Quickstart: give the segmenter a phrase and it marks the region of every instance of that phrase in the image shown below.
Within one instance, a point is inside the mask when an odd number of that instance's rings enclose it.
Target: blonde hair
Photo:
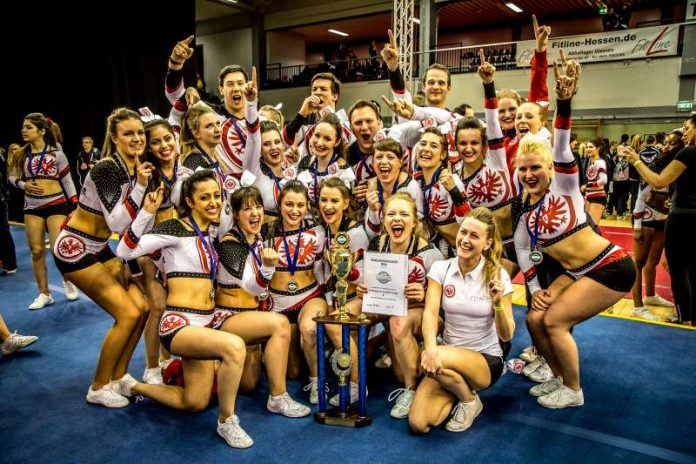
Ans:
[[[487,227],[487,239],[492,240],[491,246],[486,250],[481,251],[486,260],[483,271],[484,279],[483,285],[487,288],[489,282],[496,277],[499,269],[503,249],[501,236],[497,224],[494,219],[493,213],[487,207],[477,207],[468,214],[465,219],[471,218],[479,221]]]
[[[281,111],[280,111],[271,105],[264,105],[259,109],[259,113],[264,112],[269,112],[272,116],[268,118],[271,121],[278,125],[281,130],[284,126],[284,117]]]
[[[517,91],[510,89],[505,88],[500,90],[496,92],[497,99],[500,100],[504,98],[508,98],[513,100],[517,102],[518,107],[523,103],[523,99]]]
[[[529,133],[522,138],[516,154],[516,164],[518,164],[519,157],[526,154],[534,153],[541,154],[544,164],[551,168],[553,165],[553,160],[551,151],[544,139],[533,134]],[[553,169],[551,169],[552,173]]]
[[[631,148],[637,153],[641,151],[644,147],[644,145],[642,141],[642,136],[641,134],[637,134],[632,137],[630,144]]]
[[[409,193],[401,191],[402,192],[396,192],[387,198],[382,209],[382,228],[384,233],[386,233],[383,225],[384,223],[383,218],[391,202],[398,200],[402,200],[407,202],[411,213],[414,219],[414,227],[413,234],[416,244],[422,236],[422,225],[418,218],[417,206],[414,199]]]
[[[183,119],[181,129],[181,144],[182,162],[186,156],[196,148],[196,142],[194,134],[199,130],[199,121],[201,116],[208,113],[216,114],[212,108],[202,101],[199,101],[189,107]]]
[[[114,109],[107,119],[106,126],[106,130],[103,147],[102,148],[102,159],[104,158],[111,157],[113,151],[115,153],[115,147],[111,137],[117,134],[117,128],[118,124],[124,121],[133,119],[141,121],[140,116],[137,112],[121,106],[120,108]]]
[[[7,171],[8,175],[14,175],[18,177],[22,176],[23,167],[26,156],[25,152],[18,143],[13,143],[8,146],[7,153],[8,156],[7,161]]]

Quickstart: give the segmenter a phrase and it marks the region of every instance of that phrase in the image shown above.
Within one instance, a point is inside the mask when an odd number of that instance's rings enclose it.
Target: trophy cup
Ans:
[[[355,260],[350,250],[348,233],[340,232],[335,237],[335,250],[327,252],[327,257],[336,280],[335,291],[338,312],[330,315],[319,314],[313,319],[317,324],[317,344],[318,384],[319,394],[317,411],[314,416],[317,421],[324,424],[354,427],[361,427],[371,424],[371,419],[366,412],[366,355],[367,331],[370,321],[362,314],[358,317],[351,315],[345,305],[349,285],[347,281]],[[339,406],[327,410],[326,391],[326,378],[324,352],[325,334],[325,324],[340,325],[342,330],[342,348],[334,352],[330,360],[331,367],[339,380]],[[358,330],[358,358],[359,390],[357,408],[349,405],[349,375],[353,368],[350,353],[350,329]]]

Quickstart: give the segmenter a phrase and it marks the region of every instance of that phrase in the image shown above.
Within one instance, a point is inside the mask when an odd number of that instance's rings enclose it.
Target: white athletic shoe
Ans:
[[[520,359],[521,359],[527,363],[531,363],[532,362],[536,359],[538,355],[536,349],[533,345],[531,345],[522,350],[522,351],[518,357]]]
[[[642,318],[648,320],[656,321],[660,320],[660,317],[651,312],[648,308],[644,307],[637,307],[630,313],[631,317]]]
[[[530,388],[529,393],[533,396],[538,397],[546,395],[551,393],[555,391],[563,386],[562,378],[560,377],[555,377],[540,384],[534,386]]]
[[[679,317],[676,311],[673,312],[668,314],[665,317],[666,322],[673,323],[679,323]]]
[[[86,401],[90,403],[102,405],[109,408],[121,408],[129,405],[129,400],[114,390],[112,384],[108,384],[95,391],[90,387],[86,396]]]
[[[353,382],[350,382],[350,392],[349,405],[358,401],[359,391],[359,385]],[[340,406],[340,397],[338,393],[330,399],[329,403],[334,406]],[[367,388],[366,390],[366,397],[367,395]]]
[[[295,418],[304,417],[311,413],[311,409],[308,407],[292,399],[287,392],[275,397],[269,395],[267,403],[267,409],[271,412],[281,414],[287,417]]]
[[[318,404],[318,381],[317,377],[309,377],[310,383],[306,385],[303,389],[305,391],[309,391],[309,398],[310,404]]]
[[[131,390],[138,382],[130,374],[126,373],[121,379],[111,381],[110,385],[112,385],[112,389],[118,393],[122,396],[128,398],[132,396]]]
[[[584,405],[584,396],[582,390],[576,391],[564,385],[563,384],[560,388],[546,395],[539,397],[537,401],[541,405],[547,408],[554,409],[561,409],[571,407],[575,407]]]
[[[523,368],[521,373],[526,376],[528,377],[542,365],[545,364],[545,361],[543,357],[544,356],[538,355],[537,356],[532,362],[528,364]]]
[[[663,298],[660,295],[656,294],[652,296],[646,296],[643,300],[644,304],[653,306],[666,307],[674,307],[673,303]]]
[[[468,429],[472,424],[474,420],[482,411],[482,402],[477,394],[475,399],[473,402],[467,403],[462,402],[458,403],[453,412],[452,418],[447,422],[446,427],[447,430],[453,432],[462,432]]]
[[[144,383],[148,384],[157,385],[165,385],[162,376],[162,370],[159,366],[154,368],[145,368],[142,379]]]
[[[388,401],[397,400],[390,412],[390,416],[397,419],[403,419],[408,417],[408,416],[415,392],[415,391],[408,388],[399,388],[399,389],[392,391],[388,397]]]
[[[3,355],[8,355],[16,351],[32,344],[38,340],[38,337],[34,336],[26,336],[19,334],[15,331],[14,333],[9,335],[0,345],[0,350]]]
[[[542,365],[527,377],[534,382],[538,383],[542,383],[546,382],[550,380],[554,377],[553,373],[551,369],[547,363]]]
[[[229,446],[236,448],[250,448],[254,443],[250,436],[241,427],[239,419],[237,415],[231,415],[222,423],[218,422],[217,429],[218,434],[225,439]]]
[[[50,294],[46,294],[40,293],[38,296],[28,308],[30,310],[36,310],[41,309],[45,307],[54,303],[54,299]]]
[[[63,284],[65,291],[66,297],[68,301],[72,301],[77,300],[80,296],[79,292],[76,286],[70,282],[68,281],[64,281]]]

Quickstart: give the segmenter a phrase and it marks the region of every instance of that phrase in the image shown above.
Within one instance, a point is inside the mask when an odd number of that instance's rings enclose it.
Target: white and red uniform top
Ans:
[[[25,209],[30,210],[43,208],[66,202],[66,198],[72,203],[76,203],[78,199],[77,192],[70,173],[70,168],[68,160],[62,149],[55,148],[45,145],[41,153],[30,153],[30,149],[26,148],[27,152],[22,171],[21,178],[11,174],[7,180],[16,187],[23,190],[25,182],[36,179],[54,180],[61,183],[63,191],[48,195],[36,195],[25,193]]]
[[[597,158],[588,163],[586,170],[586,179],[587,179],[585,192],[585,196],[588,200],[598,198],[606,198],[606,191],[604,186],[607,185],[608,179],[606,161],[598,156]]]
[[[263,246],[260,240],[251,245],[254,250],[253,254],[248,245],[236,240],[223,240],[218,247],[219,257],[217,280],[219,287],[230,289],[240,288],[256,298],[268,289],[268,285],[275,271],[275,267],[269,268],[259,262]]]

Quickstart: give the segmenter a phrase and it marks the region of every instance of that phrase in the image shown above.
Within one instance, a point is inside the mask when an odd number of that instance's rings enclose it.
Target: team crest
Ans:
[[[187,318],[181,314],[177,313],[170,313],[164,315],[161,320],[160,327],[160,335],[166,335],[172,333],[181,328],[190,324]]]
[[[445,286],[443,291],[446,297],[451,298],[455,295],[455,288],[453,285],[449,284]]]
[[[80,237],[72,235],[66,235],[59,240],[56,246],[56,249],[60,257],[65,260],[72,260],[84,254],[86,250],[85,244]]]

